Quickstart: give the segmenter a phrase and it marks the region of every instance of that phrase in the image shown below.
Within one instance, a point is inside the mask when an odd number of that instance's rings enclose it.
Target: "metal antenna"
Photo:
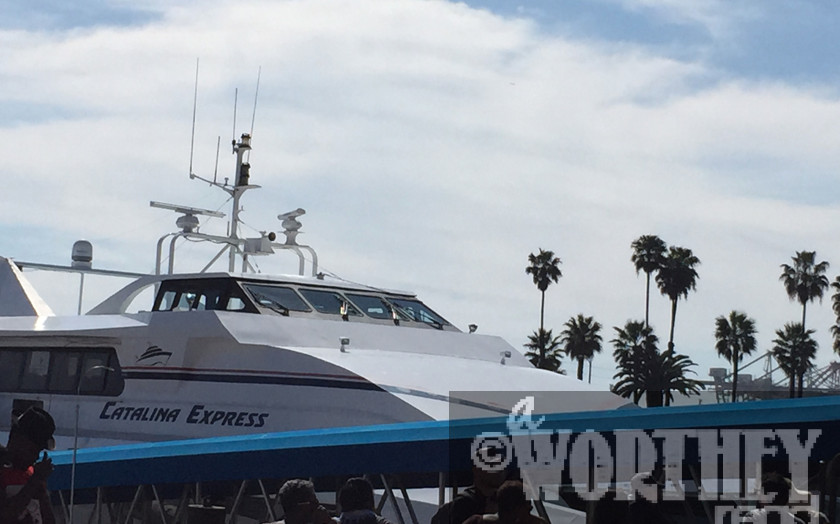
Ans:
[[[250,132],[250,136],[253,138],[255,119],[259,89],[261,73],[261,65],[258,69],[258,75],[255,92],[254,106],[252,115],[252,119]],[[250,155],[250,149],[247,154],[246,162],[249,161]]]
[[[251,129],[251,136],[253,137],[255,119],[257,104],[259,89],[261,73],[261,65],[258,70],[258,76],[256,85],[254,105],[252,116]]]
[[[233,124],[232,141],[232,145],[235,149],[236,141],[236,117],[237,113],[238,93],[238,88],[235,88],[234,112],[233,115]]]
[[[214,173],[213,183],[216,184],[217,180],[218,164],[219,159],[220,143],[220,136],[218,136],[217,139],[217,147],[215,164]]]
[[[194,179],[193,166],[194,142],[196,121],[197,103],[198,75],[199,73],[199,58],[196,59],[196,68],[194,92],[194,103],[192,119],[191,144],[190,153],[189,176]]]

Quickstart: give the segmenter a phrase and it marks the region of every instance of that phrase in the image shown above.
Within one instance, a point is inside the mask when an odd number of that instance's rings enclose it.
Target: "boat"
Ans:
[[[34,404],[50,411],[56,420],[56,440],[60,449],[143,442],[493,416],[508,413],[525,392],[538,395],[538,411],[553,413],[623,408],[630,402],[559,374],[534,368],[524,356],[499,337],[460,330],[413,293],[346,282],[320,273],[315,249],[298,243],[303,208],[280,215],[286,239],[281,242],[273,231],[252,239],[240,236],[240,200],[245,192],[260,187],[252,184],[246,156],[252,147],[248,133],[232,143],[237,166],[231,183],[189,175],[227,192],[233,203],[227,235],[201,232],[200,216],[225,217],[221,212],[151,201],[152,207],[177,212],[177,231],[162,236],[157,244],[155,273],[145,274],[93,269],[91,244],[81,241],[75,245],[70,267],[0,258],[0,412],[16,414]],[[27,269],[48,269],[134,278],[128,284],[83,315],[55,316],[25,276]],[[178,272],[175,265],[177,243],[184,240],[211,244],[217,252],[200,271]],[[299,259],[298,274],[271,276],[254,271],[254,258],[292,251]],[[0,433],[9,429],[10,416],[0,416]],[[226,260],[228,270],[215,269]]]

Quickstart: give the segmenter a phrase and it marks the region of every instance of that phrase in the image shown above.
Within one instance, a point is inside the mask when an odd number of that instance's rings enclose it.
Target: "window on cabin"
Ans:
[[[242,298],[233,296],[229,298],[225,310],[230,311],[242,311],[246,309],[246,303]]]
[[[105,390],[108,378],[113,367],[109,361],[109,353],[105,352],[89,352],[84,355],[83,372],[81,376],[81,382],[78,389],[82,393],[95,393]]]
[[[362,316],[362,313],[343,296],[339,293],[325,290],[305,289],[300,289],[300,292],[306,299],[319,313],[358,316]]]
[[[50,363],[50,351],[29,351],[26,355],[26,359],[23,372],[20,383],[21,390],[45,390],[46,388]]]
[[[393,315],[396,310],[382,298],[375,296],[348,293],[346,296],[368,316],[377,319],[393,319]],[[397,312],[399,319],[409,319],[405,315],[401,315]]]
[[[163,283],[153,310],[160,311],[222,310],[231,311],[245,311],[249,307],[241,291],[231,279],[201,279],[200,280],[178,281],[168,281]]]
[[[16,351],[0,350],[0,390],[7,388],[12,391],[19,389],[20,380],[25,359],[25,353],[21,351]]]
[[[121,394],[124,388],[124,382],[115,352],[112,348],[80,348],[76,349],[56,348],[18,348],[0,348],[0,391],[9,392],[25,392],[47,394],[84,394],[114,396]]]
[[[401,313],[405,314],[412,320],[429,324],[441,330],[444,325],[450,325],[447,321],[426,306],[421,302],[416,300],[389,298],[389,301],[395,305]]]
[[[244,284],[245,288],[253,298],[256,303],[264,307],[275,310],[283,314],[288,314],[289,311],[309,312],[311,309],[295,290],[289,287],[258,284]]]
[[[75,392],[78,378],[82,361],[82,357],[81,353],[75,352],[56,352],[53,357],[53,369],[49,379],[49,390],[54,391]]]
[[[186,311],[197,308],[194,305],[196,301],[196,293],[189,291],[185,291],[178,294],[177,298],[174,302],[173,310],[180,311]]]

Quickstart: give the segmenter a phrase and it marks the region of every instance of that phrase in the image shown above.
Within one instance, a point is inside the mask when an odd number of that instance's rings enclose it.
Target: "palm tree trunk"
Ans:
[[[663,396],[662,391],[654,390],[647,390],[645,393],[646,399],[646,403],[647,407],[662,407]]]
[[[540,330],[544,330],[544,307],[545,291],[541,291],[541,300],[540,321]]]
[[[795,388],[796,374],[792,372],[790,376],[789,389],[789,398],[795,398]]]
[[[544,313],[545,291],[541,291],[541,299],[540,322],[540,337],[542,338],[544,331]],[[537,367],[541,369],[543,368],[543,364],[545,360],[545,346],[547,341],[540,344],[539,353],[539,362]]]
[[[649,327],[649,308],[650,286],[650,272],[646,272],[646,294],[645,317],[645,327]]]
[[[580,357],[579,356],[578,360],[577,379],[581,381],[583,380],[584,364],[584,359]]]
[[[798,373],[798,397],[801,398],[803,397],[803,389],[804,377],[804,373],[800,373],[799,375]]]
[[[677,308],[677,299],[672,299],[672,305],[671,320],[669,340],[668,347],[669,350],[674,350],[674,345],[673,341],[674,339],[674,331],[675,319]]]
[[[733,363],[732,394],[731,401],[736,403],[737,393],[737,389],[738,367],[738,356],[737,351],[733,351],[732,357]]]
[[[589,359],[589,366],[588,379],[588,383],[591,384],[592,363],[592,359]]]
[[[803,303],[802,321],[803,333],[805,330],[806,308],[807,301]]]

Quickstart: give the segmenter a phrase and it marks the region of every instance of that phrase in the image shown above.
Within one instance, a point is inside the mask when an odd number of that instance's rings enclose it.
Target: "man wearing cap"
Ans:
[[[41,451],[55,448],[53,436],[55,425],[51,416],[44,410],[33,406],[13,420],[6,449],[0,448],[0,524],[56,524],[47,488],[46,482],[53,469],[52,461],[45,452],[42,459],[38,460]]]

